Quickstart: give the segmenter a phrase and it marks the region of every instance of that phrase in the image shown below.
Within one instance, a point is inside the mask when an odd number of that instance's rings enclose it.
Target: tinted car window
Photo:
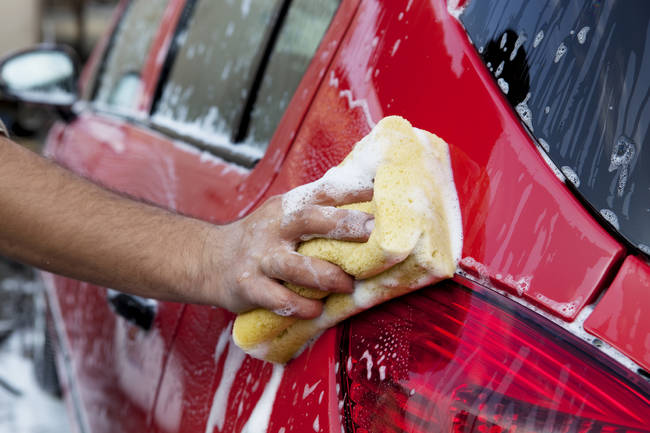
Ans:
[[[650,3],[644,0],[576,1],[571,2],[511,0],[471,1],[461,16],[461,20],[481,56],[508,100],[543,148],[577,190],[602,217],[632,243],[650,254],[650,142],[647,131],[650,124],[649,88],[650,80]]]
[[[340,0],[294,0],[274,47],[264,76],[250,116],[250,124],[247,130],[247,137],[250,142],[262,149],[271,138],[310,61],[327,29],[332,18],[338,7]]]
[[[225,156],[244,155],[249,159],[257,160],[263,156],[269,141],[331,20],[339,1],[297,0],[292,2],[263,0],[242,2],[199,0],[193,7],[190,17],[185,25],[181,24],[175,42],[175,47],[168,79],[163,82],[160,97],[154,107],[153,120],[155,124],[217,149],[225,150]]]
[[[168,0],[132,0],[128,6],[114,35],[112,45],[104,63],[100,76],[95,98],[95,102],[121,111],[130,111],[136,108],[138,101],[142,70],[152,42],[164,13]]]

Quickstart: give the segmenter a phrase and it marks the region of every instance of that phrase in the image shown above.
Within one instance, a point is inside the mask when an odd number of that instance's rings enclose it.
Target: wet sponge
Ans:
[[[361,140],[342,163],[329,171],[317,184],[337,183],[335,179],[355,171],[374,179],[374,196],[371,202],[342,206],[346,208],[361,210],[375,215],[375,228],[366,244],[322,239],[316,239],[300,244],[298,253],[330,261],[358,279],[353,295],[333,294],[313,289],[287,286],[301,295],[317,299],[326,297],[323,312],[318,318],[307,320],[283,317],[262,309],[240,314],[235,321],[233,328],[234,341],[245,351],[258,358],[281,363],[287,362],[313,337],[344,319],[384,301],[452,276],[460,256],[462,237],[459,206],[450,165],[448,146],[443,140],[430,133],[413,128],[409,122],[399,116],[391,116],[380,121],[367,137]]]

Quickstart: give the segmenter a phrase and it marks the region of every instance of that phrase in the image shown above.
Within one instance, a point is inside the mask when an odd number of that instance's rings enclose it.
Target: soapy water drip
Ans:
[[[536,47],[540,44],[544,37],[544,32],[545,31],[541,30],[536,34],[534,41],[533,42],[533,48],[538,48]]]
[[[550,152],[550,145],[542,138],[538,138],[538,140],[541,146],[544,150],[546,153]]]
[[[562,43],[558,46],[558,47],[556,51],[554,59],[554,63],[558,63],[562,57],[566,54],[567,50],[566,44]]]
[[[522,33],[518,34],[514,47],[509,58],[510,62],[514,60],[517,54],[519,49],[527,39],[527,35],[526,34],[522,32]]]
[[[603,217],[616,229],[619,230],[620,228],[617,215],[612,210],[608,209],[601,209],[600,212]]]
[[[504,66],[504,61],[502,61],[498,66],[496,71],[494,76],[498,78],[502,74]]]
[[[502,78],[498,78],[497,82],[502,92],[507,95],[509,91],[509,85],[507,81]]]
[[[502,48],[503,49],[507,41],[507,33],[504,32],[501,38],[500,43],[500,48]]]
[[[577,35],[577,39],[580,44],[584,44],[586,40],[587,34],[589,32],[590,28],[589,26],[585,26],[579,31]]]
[[[527,103],[531,95],[530,91],[526,96],[524,100],[515,107],[516,111],[521,119],[531,131],[533,131],[532,120],[532,112],[528,106]]]
[[[562,172],[571,183],[575,185],[575,187],[579,187],[580,185],[580,180],[577,174],[571,167],[567,166],[562,166],[561,169]]]
[[[629,167],[636,153],[636,148],[632,140],[624,136],[620,136],[613,148],[608,169],[609,173],[618,170],[617,194],[622,198],[629,174]]]

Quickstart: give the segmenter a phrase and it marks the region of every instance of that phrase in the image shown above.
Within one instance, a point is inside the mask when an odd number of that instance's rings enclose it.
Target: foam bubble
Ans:
[[[566,54],[567,50],[566,44],[562,43],[558,46],[558,47],[556,51],[554,59],[554,63],[558,63],[562,57]]]
[[[504,48],[507,41],[507,33],[504,32],[501,38],[500,43],[500,48]]]
[[[526,34],[522,32],[522,33],[518,34],[514,47],[509,58],[511,62],[512,61],[514,60],[516,56],[519,49],[527,39],[527,35]]]
[[[536,35],[533,42],[533,48],[535,48],[540,44],[544,37],[544,31],[542,30],[540,30]]]
[[[527,103],[531,95],[530,91],[522,102],[521,102],[515,107],[516,111],[521,119],[531,131],[533,131],[532,120],[532,112],[528,106]]]
[[[580,44],[584,44],[586,40],[587,34],[589,32],[590,28],[589,26],[584,26],[586,27],[581,28],[578,33],[577,35],[577,39]]]
[[[509,91],[509,83],[505,80],[502,78],[498,78],[497,82],[502,92],[507,95]]]
[[[571,183],[575,185],[575,187],[579,187],[580,185],[580,180],[577,174],[571,167],[567,166],[562,166],[561,169],[562,172]]]
[[[618,230],[620,228],[617,215],[612,210],[608,209],[601,209],[600,212],[603,217],[615,228]]]
[[[546,153],[550,152],[550,147],[548,143],[542,138],[538,138],[538,140],[541,146],[544,150]]]

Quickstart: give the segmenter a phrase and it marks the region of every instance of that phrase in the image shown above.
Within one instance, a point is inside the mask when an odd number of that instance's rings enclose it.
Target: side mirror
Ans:
[[[7,98],[23,102],[60,108],[68,109],[78,100],[78,83],[80,67],[79,61],[74,51],[64,46],[48,45],[39,45],[32,48],[14,53],[0,60],[0,93]]]

